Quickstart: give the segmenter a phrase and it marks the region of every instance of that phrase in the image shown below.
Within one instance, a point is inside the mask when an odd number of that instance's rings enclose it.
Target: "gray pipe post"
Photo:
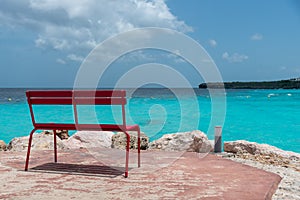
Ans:
[[[216,126],[215,129],[215,138],[214,151],[215,153],[219,153],[222,152],[222,127],[220,126]]]

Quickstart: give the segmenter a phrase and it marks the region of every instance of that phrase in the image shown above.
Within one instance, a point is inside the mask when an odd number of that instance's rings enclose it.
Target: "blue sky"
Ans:
[[[276,80],[296,77],[300,77],[300,3],[295,0],[254,0],[250,1],[228,0],[221,1],[211,0],[159,0],[155,1],[135,0],[117,0],[113,1],[97,0],[84,1],[76,0],[71,1],[63,0],[46,0],[42,1],[32,0],[1,0],[0,15],[0,56],[1,62],[0,87],[72,87],[82,61],[97,44],[112,36],[135,28],[150,27],[169,28],[184,33],[202,45],[215,62],[222,76],[224,81],[269,80]],[[139,59],[144,59],[143,63],[152,62],[160,63],[176,67],[185,66],[184,76],[190,80],[193,87],[202,82],[201,77],[195,76],[193,71],[187,63],[176,62],[165,54],[158,51],[140,51],[128,55],[127,59],[122,58],[111,65],[134,66],[141,63]],[[110,86],[109,78],[105,78],[103,84],[106,88]],[[111,77],[118,69],[114,72],[112,67]],[[170,58],[165,62],[164,57]]]

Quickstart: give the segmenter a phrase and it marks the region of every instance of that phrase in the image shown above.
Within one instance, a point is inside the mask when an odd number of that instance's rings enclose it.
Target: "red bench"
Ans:
[[[28,169],[29,160],[33,133],[37,130],[53,130],[54,136],[54,162],[57,162],[56,134],[56,130],[79,130],[102,131],[117,131],[126,133],[127,142],[126,149],[125,172],[125,177],[128,177],[129,148],[130,140],[130,136],[127,131],[137,131],[138,135],[138,167],[140,167],[140,129],[138,125],[132,125],[128,126],[126,123],[125,111],[126,97],[126,91],[124,90],[54,90],[36,91],[32,91],[27,91],[26,94],[31,116],[33,127],[34,127],[29,136],[28,148],[25,167],[25,171],[29,170]],[[122,124],[87,124],[79,123],[78,116],[77,105],[119,105],[122,110]],[[37,123],[35,120],[33,105],[72,105],[73,109],[74,119],[74,123]]]

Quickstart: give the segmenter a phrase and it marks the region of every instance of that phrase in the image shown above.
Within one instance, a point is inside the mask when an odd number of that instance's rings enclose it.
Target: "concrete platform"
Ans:
[[[207,155],[188,152],[183,153],[177,152],[149,151],[142,151],[142,167],[137,169],[137,154],[131,151],[129,177],[124,179],[124,171],[125,152],[120,150],[96,148],[98,149],[87,149],[58,151],[58,163],[53,163],[53,151],[32,151],[28,172],[23,172],[26,152],[0,152],[0,199],[215,199],[241,199],[245,200],[270,199],[275,191],[281,179],[278,175],[261,170],[225,159],[212,154]]]

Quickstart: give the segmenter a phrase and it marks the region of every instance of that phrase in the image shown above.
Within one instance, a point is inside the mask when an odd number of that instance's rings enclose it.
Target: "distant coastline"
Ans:
[[[240,81],[234,82],[226,82],[222,83],[218,82],[202,83],[198,87],[202,89],[210,88],[214,89],[218,88],[222,88],[224,83],[225,90],[226,89],[300,89],[300,78],[294,78],[292,79],[275,81],[271,81],[251,82],[238,82]]]

